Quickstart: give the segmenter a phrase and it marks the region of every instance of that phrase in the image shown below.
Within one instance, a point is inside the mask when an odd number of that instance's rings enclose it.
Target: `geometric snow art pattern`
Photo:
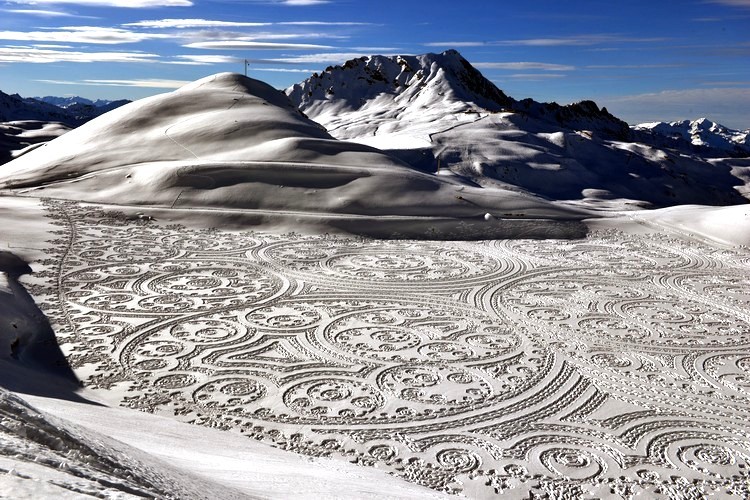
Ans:
[[[194,230],[130,218],[89,205],[48,200],[49,215],[59,227],[58,255],[46,262],[45,284],[34,286],[69,361],[85,385],[120,405],[242,434],[297,453],[333,457],[382,468],[409,481],[479,499],[501,494],[511,498],[749,498],[750,490],[750,253],[745,249],[720,249],[678,236],[597,232],[582,240],[507,240],[476,242],[389,241],[333,236],[309,236]]]

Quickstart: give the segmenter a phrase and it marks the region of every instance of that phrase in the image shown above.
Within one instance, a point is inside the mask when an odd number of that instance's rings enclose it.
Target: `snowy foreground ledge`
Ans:
[[[346,237],[207,231],[128,217],[113,211],[72,202],[47,202],[45,216],[34,221],[18,216],[12,251],[28,256],[35,273],[20,278],[45,314],[68,361],[92,398],[216,429],[257,451],[258,441],[306,455],[370,465],[432,489],[482,499],[501,492],[510,498],[549,494],[553,498],[674,498],[750,494],[750,399],[750,315],[750,253],[744,248],[720,248],[678,235],[598,231],[581,240],[504,240],[477,242],[379,241]],[[19,485],[37,478],[46,488],[64,481],[59,465],[52,474],[23,454],[12,455],[23,435],[11,417],[24,402],[4,398],[2,467],[15,471],[6,481]],[[215,495],[303,496],[305,484],[292,478],[286,491],[270,484],[264,495],[249,481],[203,465],[202,477],[226,486]],[[140,472],[155,488],[178,483],[181,473],[130,450],[109,448],[115,460],[133,460],[129,481]],[[23,394],[38,407],[83,422],[98,414],[122,423],[126,409],[102,409]],[[201,464],[200,445],[164,440],[161,446],[183,446],[195,455],[178,460],[164,449],[161,455],[183,470]],[[112,436],[144,451],[149,440],[132,430]],[[433,496],[428,490],[403,491],[384,481],[385,497]],[[184,483],[186,497],[211,490],[196,477]],[[166,422],[133,417],[147,433]],[[289,459],[289,477],[297,472],[295,459]],[[63,443],[48,453],[67,454]],[[20,334],[19,359],[27,338]],[[3,363],[6,377],[14,362]],[[258,468],[248,454],[248,469]]]

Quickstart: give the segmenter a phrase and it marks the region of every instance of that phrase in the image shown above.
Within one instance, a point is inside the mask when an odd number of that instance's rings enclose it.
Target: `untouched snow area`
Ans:
[[[173,92],[122,106],[0,167],[0,494],[17,498],[443,498],[447,493],[472,498],[750,498],[750,249],[750,159],[705,158],[692,152],[631,141],[629,128],[590,101],[566,107],[509,99],[454,52],[409,58],[364,58],[324,72],[299,86],[305,110],[338,122],[333,134],[360,142],[339,141],[299,111],[285,95],[258,81],[233,74],[213,75]],[[385,152],[363,143],[389,146]]]

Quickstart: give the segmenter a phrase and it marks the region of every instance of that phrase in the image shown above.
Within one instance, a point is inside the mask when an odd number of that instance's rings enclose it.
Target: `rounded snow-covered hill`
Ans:
[[[580,212],[555,206],[538,198],[504,191],[483,189],[449,177],[420,172],[388,154],[368,146],[336,140],[296,108],[283,93],[262,82],[237,74],[225,73],[204,78],[175,91],[137,101],[110,112],[9,163],[0,170],[0,187],[23,194],[127,205],[146,205],[164,208],[192,209],[199,208],[249,210],[276,214],[311,214],[321,216],[387,216],[480,219],[486,214],[513,213],[513,217],[540,218],[581,218]]]

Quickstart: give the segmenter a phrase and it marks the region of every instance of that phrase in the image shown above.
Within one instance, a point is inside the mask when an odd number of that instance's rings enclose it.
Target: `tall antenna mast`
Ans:
[[[245,76],[248,76],[248,71],[249,61],[246,59],[244,59],[244,72]]]

